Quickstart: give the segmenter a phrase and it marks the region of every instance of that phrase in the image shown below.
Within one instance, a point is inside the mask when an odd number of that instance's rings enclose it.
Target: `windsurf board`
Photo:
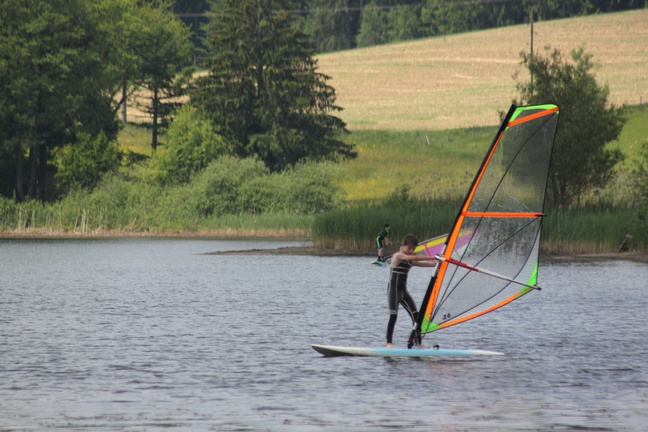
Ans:
[[[394,348],[349,347],[312,344],[313,349],[326,357],[347,356],[374,357],[452,357],[479,356],[499,356],[504,354],[499,352],[480,350],[442,349],[416,349]]]

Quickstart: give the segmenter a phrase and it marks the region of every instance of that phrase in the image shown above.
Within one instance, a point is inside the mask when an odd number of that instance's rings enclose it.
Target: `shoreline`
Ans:
[[[349,251],[325,249],[321,249],[310,246],[302,247],[285,247],[273,249],[256,249],[233,251],[225,251],[204,253],[203,255],[287,255],[302,256],[306,255],[326,257],[374,257],[374,251]],[[624,252],[620,253],[581,254],[573,255],[540,255],[541,260],[562,262],[577,261],[625,260],[644,263],[648,263],[648,255],[640,252]]]
[[[253,239],[264,240],[309,241],[310,237],[309,233],[301,229],[288,230],[284,229],[239,230],[231,228],[226,228],[210,230],[190,231],[185,230],[177,231],[163,231],[113,230],[101,229],[83,231],[42,228],[29,228],[21,230],[14,230],[0,231],[0,240],[5,239],[103,239],[126,238],[202,238],[207,239],[230,240],[234,239],[247,240]]]
[[[307,233],[296,230],[254,230],[242,235],[240,230],[230,229],[195,231],[161,232],[154,232],[115,230],[106,230],[102,229],[89,232],[45,229],[27,229],[19,231],[0,231],[0,240],[54,240],[87,239],[87,240],[140,238],[159,239],[188,239],[280,241],[311,242]],[[352,250],[322,249],[309,245],[283,247],[272,249],[257,249],[211,252],[204,253],[201,255],[282,255],[334,257],[373,257],[375,252],[371,250]],[[542,260],[563,262],[576,261],[626,260],[643,263],[648,263],[648,254],[636,251],[614,252],[591,254],[555,255],[551,254],[540,254]]]

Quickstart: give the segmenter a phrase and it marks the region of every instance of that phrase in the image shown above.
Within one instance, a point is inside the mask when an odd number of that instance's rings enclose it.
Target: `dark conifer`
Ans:
[[[288,0],[224,0],[222,11],[216,15],[213,24],[214,30],[209,40],[216,53],[207,60],[208,75],[199,79],[191,101],[207,113],[223,135],[233,141],[236,154],[241,157],[256,155],[270,168],[277,171],[306,160],[331,160],[356,157],[353,147],[341,141],[341,134],[346,131],[344,122],[332,114],[342,109],[335,105],[335,89],[328,84],[329,77],[317,71],[317,62],[313,57],[314,49],[306,35],[293,24],[295,4]]]

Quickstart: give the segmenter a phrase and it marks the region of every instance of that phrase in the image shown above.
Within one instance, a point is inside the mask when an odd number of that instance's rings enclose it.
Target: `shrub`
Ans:
[[[270,174],[249,179],[241,184],[237,200],[237,204],[240,211],[254,214],[267,212],[272,213],[280,212],[286,210],[288,206],[287,197],[287,193],[288,189],[283,181],[283,176],[276,174]]]
[[[241,211],[239,197],[241,186],[247,181],[254,178],[269,175],[269,171],[261,161],[255,158],[240,159],[232,156],[227,156],[211,163],[203,172],[196,176],[187,190],[191,197],[192,204],[198,211],[201,216],[220,215],[230,213],[237,213]]]
[[[68,190],[76,187],[92,189],[98,184],[104,174],[118,168],[123,156],[115,144],[108,139],[104,132],[100,132],[97,136],[93,137],[85,133],[79,133],[76,144],[64,146],[58,153],[55,162],[58,169],[56,176],[58,186],[63,189]]]
[[[340,169],[334,163],[328,162],[310,163],[299,164],[293,169],[283,173],[290,185],[288,189],[288,200],[290,204],[287,208],[291,213],[302,214],[313,214],[335,209],[341,207],[346,201],[341,188],[337,180],[340,175]]]
[[[197,110],[189,105],[185,105],[177,113],[167,132],[167,147],[155,155],[153,163],[159,169],[159,179],[164,183],[185,183],[189,181],[191,176],[207,167],[210,163],[220,157],[231,153],[231,147],[224,138],[218,135],[211,123]]]

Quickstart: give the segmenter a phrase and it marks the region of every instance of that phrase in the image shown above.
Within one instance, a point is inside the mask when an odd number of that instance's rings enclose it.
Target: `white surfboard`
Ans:
[[[310,346],[316,351],[327,357],[344,356],[385,357],[444,357],[487,356],[499,356],[504,354],[499,352],[480,350],[442,349],[420,349],[390,348],[348,347],[313,344]]]

